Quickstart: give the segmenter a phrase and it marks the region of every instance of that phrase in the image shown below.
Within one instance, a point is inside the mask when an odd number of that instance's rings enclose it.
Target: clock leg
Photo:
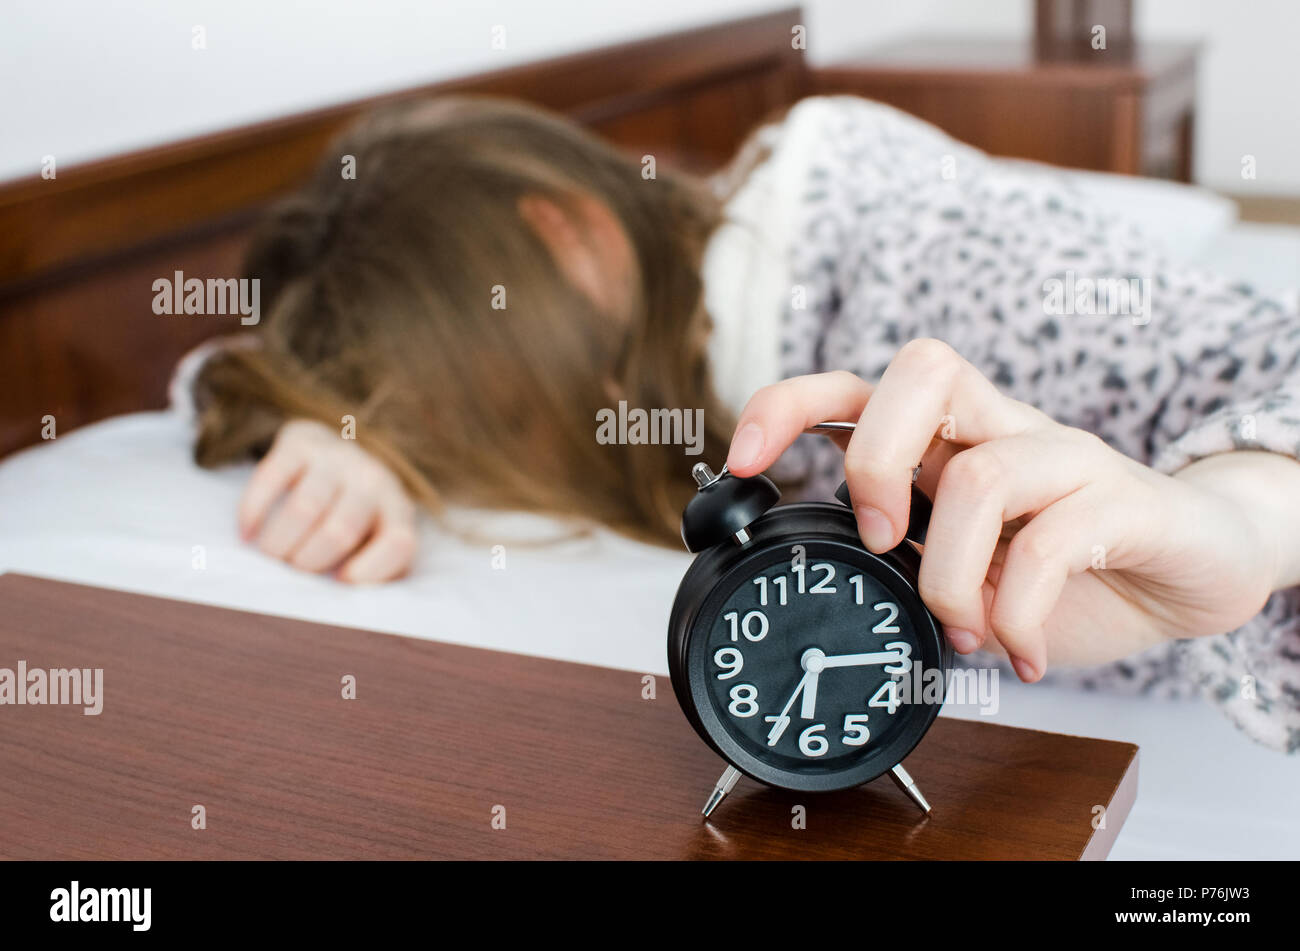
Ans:
[[[739,771],[729,765],[717,782],[702,811],[702,815],[707,818],[721,801],[734,787],[740,775]]]
[[[926,815],[932,811],[930,805],[903,766],[899,764],[892,768],[891,775],[900,788],[910,796]]]

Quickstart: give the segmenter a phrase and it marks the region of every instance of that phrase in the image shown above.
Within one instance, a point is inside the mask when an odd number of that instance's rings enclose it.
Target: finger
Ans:
[[[960,452],[968,447],[936,438],[931,443],[929,448],[921,459],[915,475],[915,486],[930,499],[935,499],[942,473],[948,462]]]
[[[1018,434],[1047,419],[1035,409],[1004,396],[980,372],[942,341],[920,338],[905,345],[892,360],[864,408],[846,452],[845,465],[849,488],[863,541],[871,551],[883,552],[899,544],[908,523],[912,469],[920,461],[938,432],[952,431],[949,437],[970,445]]]
[[[333,568],[355,551],[368,535],[378,516],[378,506],[372,495],[354,483],[346,485],[324,514],[294,549],[289,560],[296,567],[309,571],[323,571]]]
[[[992,633],[1004,647],[1021,681],[1033,682],[1041,678],[1047,667],[1046,625],[1070,576],[1104,564],[1107,551],[1118,548],[1120,542],[1130,531],[1140,531],[1144,514],[1137,505],[1125,505],[1094,483],[1054,503],[1035,516],[1009,541],[988,616]]]
[[[273,557],[284,559],[296,548],[330,505],[339,490],[334,476],[322,467],[314,467],[307,470],[290,492],[267,519],[260,536],[259,546],[263,552]]]
[[[273,504],[301,475],[307,464],[307,456],[282,440],[277,440],[265,457],[258,463],[239,503],[237,521],[241,535],[246,540],[250,540],[256,536]]]
[[[981,591],[1006,523],[1046,507],[1084,486],[1097,472],[1097,458],[1073,438],[1070,430],[1059,428],[990,441],[959,452],[946,463],[939,478],[929,522],[919,576],[919,593],[927,606],[944,625],[950,641],[960,654],[980,648],[987,636],[985,603]]]
[[[727,459],[728,471],[745,478],[767,469],[804,430],[815,424],[830,420],[856,420],[872,392],[871,384],[844,370],[792,378],[759,390],[749,401],[740,416]]]
[[[339,579],[352,583],[378,583],[395,579],[407,573],[414,559],[417,545],[413,514],[400,515],[381,515],[376,532],[356,554],[343,564],[339,572]]]

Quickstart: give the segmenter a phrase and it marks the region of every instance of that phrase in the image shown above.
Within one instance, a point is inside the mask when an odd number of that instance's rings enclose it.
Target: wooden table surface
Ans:
[[[744,778],[708,823],[698,813],[723,764],[695,735],[678,709],[667,676],[656,677],[656,699],[644,700],[641,674],[290,620],[8,574],[0,579],[0,668],[103,668],[103,712],[94,717],[73,706],[0,705],[0,857],[23,859],[417,859],[488,858],[1067,859],[1104,857],[1131,807],[1137,779],[1137,747],[942,717],[905,764],[934,807],[928,819],[886,778],[851,791],[826,795],[779,792]],[[207,828],[192,829],[193,806],[204,806]],[[792,828],[793,806],[806,808],[806,829]],[[342,680],[356,677],[356,699],[343,699]],[[1094,831],[1094,806],[1107,808],[1105,828]],[[495,808],[504,807],[505,829],[492,827]]]

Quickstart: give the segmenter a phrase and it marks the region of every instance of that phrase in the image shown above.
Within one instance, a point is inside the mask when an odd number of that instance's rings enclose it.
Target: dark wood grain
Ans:
[[[9,574],[0,578],[0,667],[103,667],[105,706],[98,717],[67,706],[0,706],[0,856],[13,859],[290,858],[338,859],[563,858],[598,859],[1069,859],[1105,857],[1131,806],[1138,771],[1136,746],[942,718],[906,763],[935,809],[928,820],[888,780],[822,797],[773,790],[744,779],[707,824],[698,810],[723,765],[695,736],[676,705],[666,677],[658,677],[656,700],[643,700],[641,674],[250,614]],[[341,678],[356,676],[357,700],[342,699]],[[195,803],[207,809],[207,829],[190,828]],[[807,809],[807,829],[792,829],[792,806]],[[1096,805],[1108,808],[1105,830],[1091,828]],[[506,808],[506,829],[491,828],[492,809]]]
[[[791,46],[791,27],[802,19],[795,7],[334,106],[83,165],[59,168],[56,179],[30,178],[0,185],[0,456],[40,439],[43,415],[55,415],[60,433],[117,413],[163,407],[169,371],[184,352],[207,337],[240,329],[237,317],[162,317],[152,314],[152,281],[181,269],[189,277],[237,277],[251,224],[268,203],[292,189],[308,175],[333,137],[364,112],[380,105],[466,90],[525,99],[567,114],[635,155],[654,154],[662,167],[712,172],[729,158],[750,128],[806,93],[803,53]]]

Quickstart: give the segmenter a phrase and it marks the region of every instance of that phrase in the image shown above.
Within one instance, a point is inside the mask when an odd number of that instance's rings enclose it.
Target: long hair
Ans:
[[[710,324],[703,308],[700,262],[708,236],[720,222],[720,204],[700,183],[666,174],[644,179],[640,165],[568,120],[531,106],[488,97],[451,96],[384,110],[366,119],[336,142],[305,187],[273,209],[251,242],[246,274],[261,281],[262,318],[257,346],[228,348],[202,366],[197,388],[200,419],[195,458],[203,466],[217,465],[264,451],[283,420],[305,417],[339,427],[344,416],[354,417],[357,442],[389,465],[417,500],[436,513],[447,501],[478,507],[539,512],[597,522],[639,539],[676,545],[681,507],[694,489],[688,470],[695,461],[722,463],[734,420],[711,389],[706,353]],[[610,209],[630,240],[635,260],[633,313],[621,319],[602,312],[563,277],[549,248],[519,214],[519,199],[536,195],[571,210],[578,195],[597,199]],[[607,444],[597,439],[597,414],[623,400],[634,409],[703,410],[703,455],[691,458],[680,445]],[[350,160],[356,177],[341,174]]]

